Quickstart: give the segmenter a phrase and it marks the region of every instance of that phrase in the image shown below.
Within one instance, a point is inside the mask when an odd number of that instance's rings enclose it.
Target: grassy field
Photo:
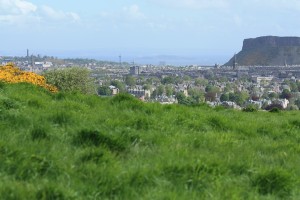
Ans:
[[[9,85],[0,83],[0,199],[50,199],[162,199],[250,199],[300,199],[300,113],[296,111],[275,113],[267,112],[244,112],[219,108],[212,109],[204,105],[189,107],[174,105],[145,104],[127,95],[122,95],[111,98],[105,98],[76,94],[51,93],[41,88],[26,84]]]

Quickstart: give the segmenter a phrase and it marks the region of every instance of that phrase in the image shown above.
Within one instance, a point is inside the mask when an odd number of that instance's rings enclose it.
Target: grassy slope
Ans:
[[[205,106],[193,107],[175,106],[164,106],[157,104],[144,104],[127,96],[121,96],[110,99],[93,96],[58,94],[53,95],[44,90],[27,84],[9,85],[0,84],[0,199],[282,199],[299,199],[300,161],[300,136],[299,131],[300,125],[299,112],[269,113],[265,112],[247,113],[232,110],[212,109]]]

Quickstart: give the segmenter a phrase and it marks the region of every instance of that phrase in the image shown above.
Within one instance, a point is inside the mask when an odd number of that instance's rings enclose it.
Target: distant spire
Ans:
[[[287,67],[288,66],[285,58],[285,67]]]
[[[237,63],[238,65],[237,60],[236,54],[235,52],[233,63],[233,69],[236,70],[237,68]]]

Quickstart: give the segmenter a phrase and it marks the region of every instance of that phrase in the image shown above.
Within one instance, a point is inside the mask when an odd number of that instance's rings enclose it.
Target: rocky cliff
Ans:
[[[253,38],[244,40],[243,45],[242,51],[241,51],[236,55],[236,59],[237,65],[241,66],[245,66],[264,65],[262,66],[271,65],[300,65],[300,37],[286,37],[266,36],[263,37]],[[232,66],[234,62],[234,56],[224,65],[228,66]]]

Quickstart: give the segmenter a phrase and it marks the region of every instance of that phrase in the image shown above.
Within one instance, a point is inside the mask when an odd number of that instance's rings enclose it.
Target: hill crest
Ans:
[[[261,37],[253,38],[249,38],[244,40],[242,49],[236,56],[238,65],[246,66],[263,65],[300,65],[300,37],[289,37],[267,36],[263,36]],[[234,57],[233,57],[224,65],[228,66],[233,66]]]

